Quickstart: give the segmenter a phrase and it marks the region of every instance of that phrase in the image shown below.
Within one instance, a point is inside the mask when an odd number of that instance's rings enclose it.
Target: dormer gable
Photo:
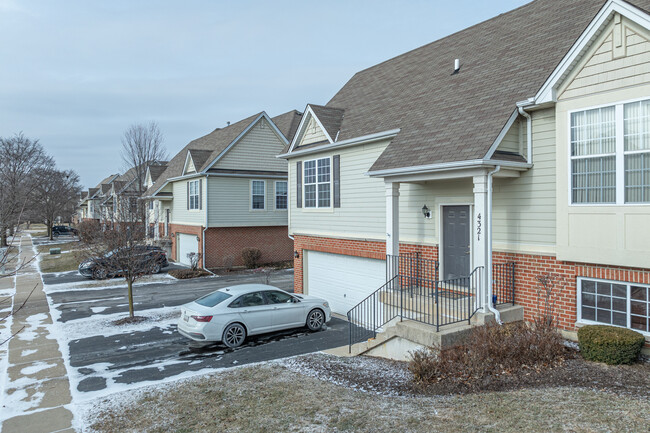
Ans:
[[[184,175],[196,173],[196,167],[194,162],[190,151],[188,150],[184,166],[182,173],[182,175]]]

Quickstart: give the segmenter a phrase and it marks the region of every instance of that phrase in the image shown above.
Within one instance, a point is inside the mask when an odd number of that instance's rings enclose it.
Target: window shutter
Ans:
[[[202,208],[202,179],[199,179],[199,210],[203,209]]]
[[[297,187],[296,192],[296,196],[297,208],[302,208],[302,163],[303,162],[299,161],[296,164],[296,183]]]
[[[333,189],[333,208],[341,208],[340,199],[340,155],[333,155],[332,160],[332,167]]]
[[[186,199],[186,209],[189,210],[190,208],[190,182],[188,181],[186,185],[187,190]]]

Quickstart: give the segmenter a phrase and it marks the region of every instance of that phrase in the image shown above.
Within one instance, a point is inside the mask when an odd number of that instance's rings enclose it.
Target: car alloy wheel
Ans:
[[[153,274],[158,274],[161,270],[161,265],[158,263],[156,263],[153,268]]]
[[[307,327],[312,331],[317,331],[321,329],[324,323],[324,315],[322,311],[318,309],[313,309],[309,314],[307,318]]]
[[[227,347],[234,348],[241,346],[244,341],[246,337],[246,333],[245,329],[241,324],[237,323],[233,323],[227,327],[224,331],[223,338],[223,342]]]
[[[96,269],[93,273],[93,278],[95,279],[102,280],[106,278],[107,278],[107,272],[105,269],[99,268],[101,269]]]

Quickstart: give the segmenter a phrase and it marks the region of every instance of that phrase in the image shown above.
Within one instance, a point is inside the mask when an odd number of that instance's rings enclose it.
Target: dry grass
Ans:
[[[177,384],[151,388],[134,399],[108,408],[96,407],[91,411],[95,419],[90,430],[100,432],[184,432],[207,431],[237,432],[241,431],[272,432],[295,431],[323,432],[338,431],[367,432],[464,432],[469,431],[522,432],[574,431],[579,432],[606,431],[646,431],[650,421],[650,404],[647,400],[620,396],[597,391],[566,388],[552,388],[466,395],[451,397],[392,397],[357,391],[287,370],[283,367],[266,365],[242,368]],[[116,397],[113,401],[125,401]]]
[[[37,246],[37,251],[41,254],[39,255],[40,263],[40,269],[42,273],[71,271],[78,269],[79,264],[83,258],[78,250],[79,242],[69,242],[55,245],[45,245]],[[49,253],[50,248],[61,248],[61,254],[51,255]]]

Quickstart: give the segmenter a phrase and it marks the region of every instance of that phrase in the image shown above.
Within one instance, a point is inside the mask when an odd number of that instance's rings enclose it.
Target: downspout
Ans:
[[[487,178],[487,222],[486,261],[486,267],[485,271],[488,296],[487,304],[488,310],[494,314],[497,323],[502,324],[499,311],[493,306],[492,261],[492,220],[493,208],[492,204],[493,184],[493,175],[499,172],[502,166],[496,166],[494,170],[488,173]]]
[[[205,265],[206,257],[205,253],[206,249],[205,247],[206,243],[206,239],[205,237],[208,226],[208,211],[209,213],[208,204],[208,200],[209,196],[208,191],[208,174],[205,178],[206,179],[205,192],[205,225],[202,234],[202,259],[203,269],[213,275],[215,274],[208,270]]]
[[[529,113],[528,113],[520,106],[518,106],[519,113],[527,119],[527,130],[526,128],[527,136],[527,154],[526,158],[528,164],[532,164],[532,119]]]

